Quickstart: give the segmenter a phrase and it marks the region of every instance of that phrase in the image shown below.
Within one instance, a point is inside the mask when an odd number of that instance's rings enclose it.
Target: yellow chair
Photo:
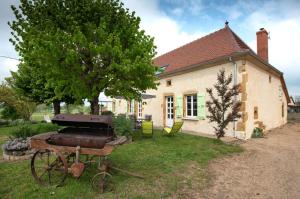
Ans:
[[[153,137],[153,122],[151,121],[142,121],[142,125],[141,127],[142,131],[141,131],[143,136],[148,137]]]
[[[179,133],[180,129],[181,130],[183,123],[184,122],[174,122],[173,126],[171,127],[173,128],[169,128],[167,127],[163,129],[163,133],[164,135],[173,136],[178,133]]]

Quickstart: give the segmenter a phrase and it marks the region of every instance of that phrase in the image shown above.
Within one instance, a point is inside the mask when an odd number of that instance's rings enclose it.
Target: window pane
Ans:
[[[193,112],[193,116],[197,116],[197,110],[194,109]]]
[[[196,110],[197,110],[197,103],[194,103],[193,105],[193,109]]]
[[[187,109],[191,109],[191,103],[187,103]]]
[[[187,110],[187,116],[191,116],[191,110]]]
[[[193,95],[193,102],[196,103],[197,101],[197,96],[195,95]]]
[[[191,101],[191,96],[187,96],[186,100],[187,98],[187,103],[190,103]]]

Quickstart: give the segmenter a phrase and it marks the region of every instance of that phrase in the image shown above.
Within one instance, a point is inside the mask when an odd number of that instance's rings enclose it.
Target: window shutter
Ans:
[[[205,113],[205,94],[203,93],[198,93],[197,98],[197,114],[199,119],[204,120],[206,116]]]
[[[176,105],[176,117],[178,118],[182,117],[183,111],[183,106],[182,108],[183,104],[183,97],[181,96],[177,96]]]

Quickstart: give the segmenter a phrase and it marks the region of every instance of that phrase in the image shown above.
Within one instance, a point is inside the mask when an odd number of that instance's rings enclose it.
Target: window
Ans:
[[[171,86],[172,85],[172,81],[171,80],[167,80],[166,83],[167,86]]]
[[[142,102],[139,102],[138,105],[138,118],[142,118]]]
[[[186,116],[189,117],[196,117],[197,115],[197,95],[186,95],[185,100],[186,98]]]
[[[258,119],[258,107],[256,105],[254,108],[254,119]]]
[[[132,100],[128,102],[129,106],[129,110],[128,108],[130,114],[134,114],[134,100]]]

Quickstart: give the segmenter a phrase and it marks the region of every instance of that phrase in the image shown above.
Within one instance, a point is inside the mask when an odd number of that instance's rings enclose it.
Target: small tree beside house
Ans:
[[[239,112],[241,104],[241,101],[236,100],[236,96],[240,95],[239,85],[231,85],[232,81],[232,74],[226,77],[224,69],[221,69],[217,76],[217,83],[214,85],[215,93],[212,88],[207,88],[206,90],[210,97],[210,101],[206,102],[209,114],[207,117],[209,120],[209,122],[213,122],[218,125],[214,126],[215,132],[218,139],[224,137],[226,128],[230,122],[235,121],[242,116]]]

